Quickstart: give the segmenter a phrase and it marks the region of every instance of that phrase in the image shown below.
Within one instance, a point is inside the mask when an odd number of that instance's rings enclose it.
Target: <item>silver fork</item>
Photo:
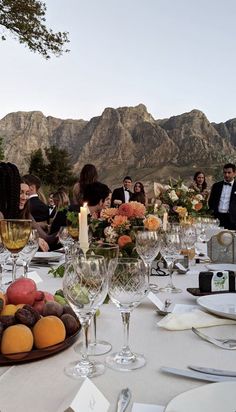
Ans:
[[[167,310],[172,303],[173,302],[169,299],[166,299],[164,303],[164,307],[163,310],[159,309],[158,307],[157,312],[157,313],[164,316],[172,312]]]
[[[130,401],[131,397],[131,392],[129,388],[124,388],[126,389],[122,389],[119,395],[117,403],[117,407],[116,412],[124,412],[126,409]]]
[[[213,344],[221,348],[229,350],[235,350],[236,348],[236,339],[217,339],[204,334],[197,329],[193,327],[192,326],[192,331],[197,335],[204,340]]]

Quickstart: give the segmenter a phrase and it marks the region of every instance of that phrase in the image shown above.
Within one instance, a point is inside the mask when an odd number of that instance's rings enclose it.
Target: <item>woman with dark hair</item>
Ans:
[[[84,189],[87,184],[90,184],[98,181],[98,175],[96,167],[92,164],[85,164],[82,169],[80,175],[79,181],[74,185],[73,190],[73,203],[78,205],[82,205],[83,203],[83,197]]]
[[[14,164],[10,163],[1,162],[0,165],[0,212],[5,219],[12,218],[10,219],[15,219],[19,218],[19,213],[20,191],[20,176],[18,168]]]
[[[205,178],[205,174],[201,171],[198,171],[194,174],[193,181],[190,185],[189,188],[199,193],[206,198],[207,198],[209,193],[207,189],[207,183]]]
[[[144,186],[140,181],[136,182],[134,186],[133,193],[130,200],[132,201],[136,201],[145,205],[147,204],[146,194],[145,193]]]

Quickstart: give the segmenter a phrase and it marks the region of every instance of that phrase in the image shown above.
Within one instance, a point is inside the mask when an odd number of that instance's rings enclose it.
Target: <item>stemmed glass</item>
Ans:
[[[177,256],[180,251],[181,247],[181,243],[179,229],[178,227],[171,227],[170,229],[166,231],[163,235],[163,241],[161,249],[161,253],[165,260],[169,271],[170,279],[168,283],[165,287],[160,288],[159,291],[164,292],[178,293],[182,292],[182,290],[178,288],[175,287],[173,283],[173,277],[174,267],[177,257]]]
[[[147,272],[144,270],[144,264],[141,259],[131,258],[119,258],[118,261],[113,262],[113,260],[110,261],[108,271],[112,273],[112,274],[109,280],[109,296],[112,301],[120,311],[124,328],[124,343],[121,351],[109,355],[106,359],[106,364],[113,369],[124,371],[129,371],[145,366],[146,361],[143,355],[134,353],[130,350],[129,343],[129,325],[130,315],[133,309],[139,305],[141,301],[147,294],[149,289]]]
[[[151,291],[155,293],[159,291],[157,284],[150,284],[151,269],[153,260],[156,258],[161,248],[162,235],[161,232],[151,231],[143,227],[137,227],[135,231],[136,243],[136,248],[137,252],[142,259],[144,263],[148,273],[149,285]]]
[[[186,249],[187,255],[190,261],[194,258],[195,254],[195,250],[194,248],[196,244],[197,240],[197,233],[196,228],[192,225],[185,225],[180,228],[181,247],[184,249]]]
[[[63,245],[65,253],[65,261],[67,262],[70,251],[71,246],[74,244],[74,241],[69,232],[69,228],[66,226],[61,226],[58,233],[59,241],[62,245]],[[78,237],[77,238],[78,240]]]
[[[10,251],[13,264],[12,275],[13,282],[16,278],[16,263],[19,256],[19,253],[24,247],[28,241],[31,231],[32,220],[5,219],[0,221],[0,228],[2,243],[5,248]]]
[[[22,276],[27,277],[28,273],[29,265],[36,252],[38,251],[39,245],[39,235],[36,229],[33,229],[30,234],[29,239],[26,245],[21,251],[19,254],[19,259],[22,259],[23,263],[24,272]]]
[[[69,304],[78,316],[83,329],[84,347],[81,360],[70,364],[65,368],[65,372],[68,376],[76,378],[97,376],[103,373],[106,367],[102,363],[89,360],[87,352],[88,348],[88,330],[92,316],[104,301],[108,291],[108,277],[104,257],[95,255],[86,258],[82,256],[76,257],[66,264],[65,272],[63,280],[63,287],[64,295],[68,301]]]
[[[119,247],[117,244],[97,242],[90,245],[89,249],[85,256],[94,255],[100,255],[104,257],[107,270],[108,270],[108,266],[111,259],[118,259],[119,251]],[[107,353],[111,350],[112,346],[109,342],[105,341],[97,340],[97,324],[96,320],[97,316],[96,311],[92,318],[91,326],[90,330],[92,331],[90,341],[88,345],[88,355],[98,356]],[[80,352],[82,347],[81,342],[75,346],[75,352]],[[109,277],[111,274],[109,271]],[[114,263],[113,266],[114,269]],[[110,269],[111,271],[111,266]]]

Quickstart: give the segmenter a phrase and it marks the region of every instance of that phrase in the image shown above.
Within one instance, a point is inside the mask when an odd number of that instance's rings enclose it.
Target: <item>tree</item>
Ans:
[[[49,59],[51,54],[59,56],[64,52],[68,52],[69,50],[63,50],[64,45],[69,42],[68,37],[68,32],[59,32],[55,33],[50,29],[47,28],[44,23],[45,21],[46,6],[44,2],[36,0],[30,0],[26,1],[22,0],[0,0],[0,24],[3,28],[2,40],[6,40],[6,35],[5,30],[10,31],[10,32],[16,40],[25,45],[32,51],[41,54],[44,58]]]
[[[30,160],[29,173],[38,176],[44,183],[46,172],[46,165],[45,161],[43,157],[43,154],[41,149],[38,149],[31,153]]]
[[[0,137],[0,161],[4,160],[4,154],[3,143],[3,139],[4,138]]]
[[[55,146],[51,146],[51,147],[45,150],[48,162],[46,169],[46,178],[45,176],[46,183],[55,187],[72,184],[75,180],[75,177],[72,172],[72,168],[69,155],[66,149],[60,149]]]

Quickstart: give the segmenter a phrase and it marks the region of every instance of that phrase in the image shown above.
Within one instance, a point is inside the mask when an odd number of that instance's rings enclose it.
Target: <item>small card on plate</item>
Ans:
[[[75,397],[72,401],[70,405],[65,412],[107,412],[109,408],[110,404],[104,396],[92,382],[90,379],[86,378]]]
[[[164,412],[164,406],[158,405],[150,404],[134,403],[132,408],[132,412]]]

